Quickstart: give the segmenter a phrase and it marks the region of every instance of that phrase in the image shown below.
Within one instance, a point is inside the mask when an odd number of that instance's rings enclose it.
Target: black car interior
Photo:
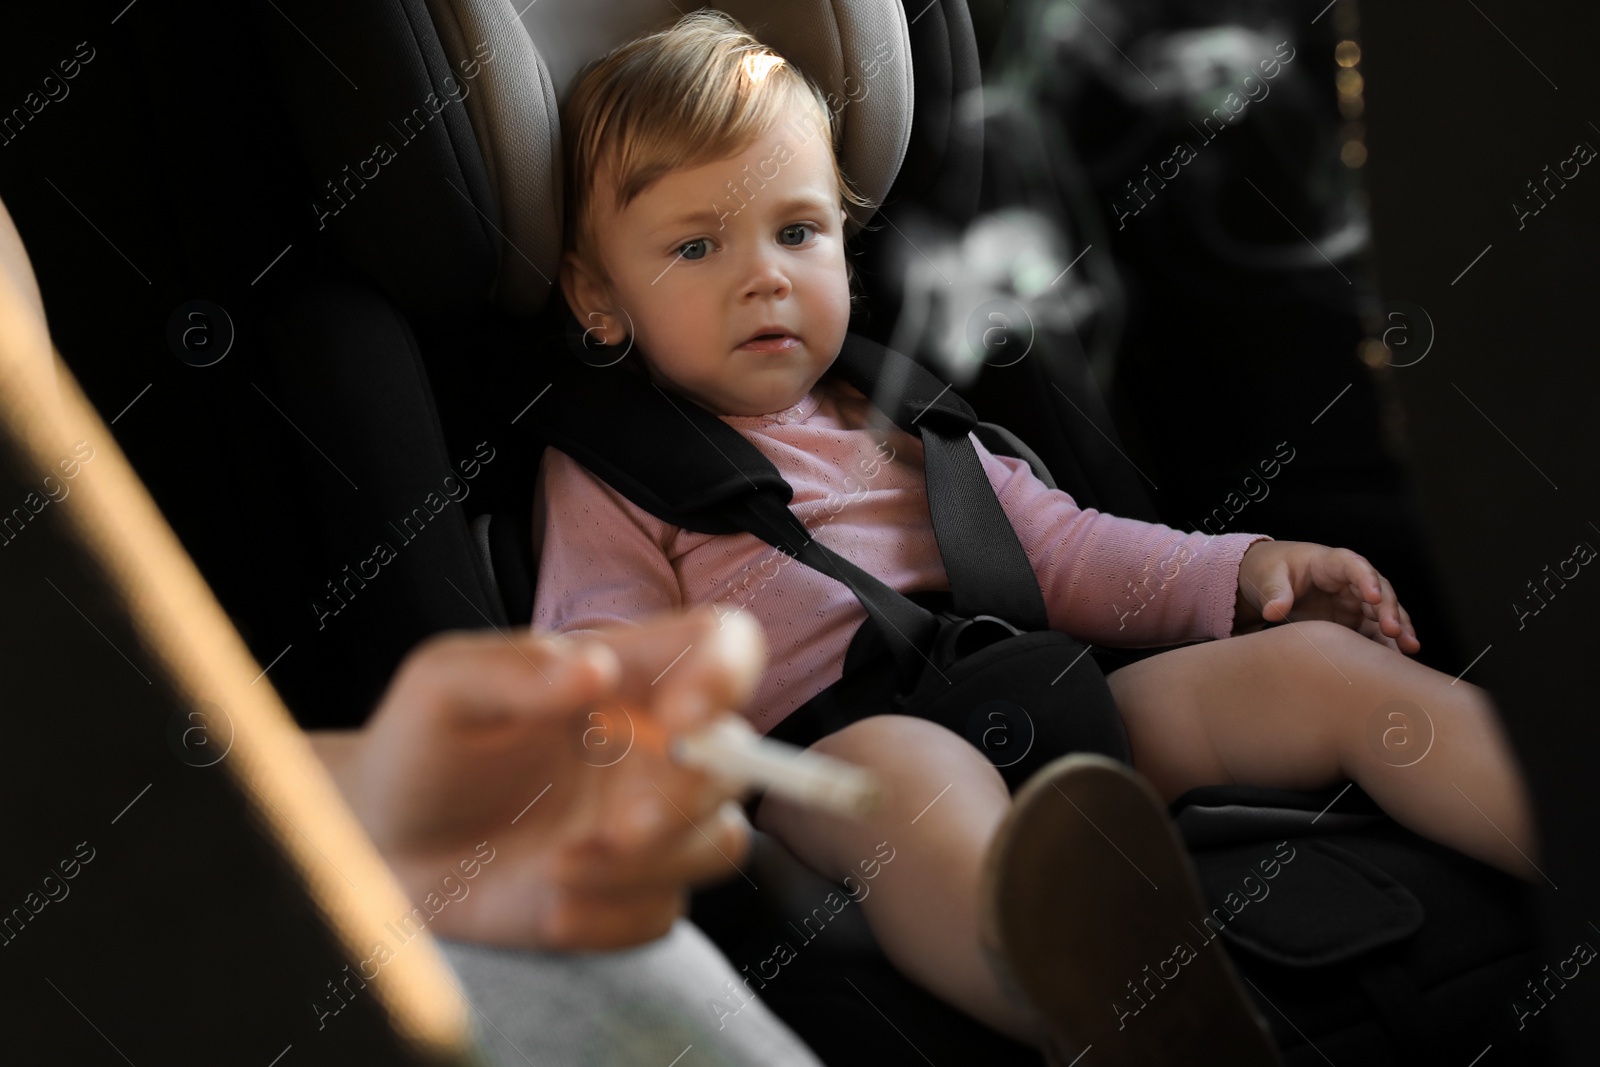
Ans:
[[[553,281],[561,245],[558,101],[583,63],[674,14],[661,0],[358,0],[334,6],[287,0],[222,5],[146,0],[89,20],[68,4],[32,8],[4,49],[19,92],[50,70],[64,89],[24,122],[1,120],[0,191],[34,264],[53,341],[286,704],[304,728],[359,726],[409,647],[444,629],[528,626],[538,577],[529,519],[551,361],[575,358],[575,325]],[[1243,124],[1187,188],[1152,201],[1149,226],[1122,240],[1100,203],[1169,114],[1132,109],[1111,79],[1068,68],[1084,38],[1019,36],[994,0],[731,0],[723,5],[848,103],[842,164],[884,210],[852,239],[868,301],[851,329],[941,369],[937,337],[904,324],[934,298],[902,283],[924,247],[954,248],[982,228],[1015,240],[1018,210],[1048,220],[1058,236],[1048,263],[1089,255],[1027,326],[1035,358],[985,361],[958,388],[996,435],[1083,506],[1190,530],[1215,514],[1243,529],[1357,547],[1406,588],[1419,628],[1441,618],[1410,488],[1384,450],[1380,399],[1362,378],[1315,432],[1290,440],[1299,457],[1269,500],[1235,492],[1240,465],[1275,453],[1259,427],[1206,425],[1196,409],[1259,407],[1244,338],[1267,334],[1333,397],[1362,336],[1363,290],[1333,276],[1358,271],[1362,221],[1289,192],[1329,129],[1308,125],[1302,157],[1278,158],[1259,128]],[[1291,839],[1302,855],[1274,910],[1245,911],[1223,937],[1290,1064],[1467,1062],[1485,1039],[1436,1021],[1471,1018],[1487,993],[1537,970],[1528,888],[1399,828],[1355,789],[1306,794],[1221,787],[1190,793],[1172,808],[1208,895],[1220,902],[1273,842]],[[854,909],[839,917],[762,997],[830,1065],[911,1062],[906,1041],[961,1064],[1040,1064],[1039,1055],[952,1011],[893,970]],[[747,872],[695,894],[692,915],[738,968],[761,959],[832,887],[759,833]],[[1277,232],[1238,232],[1228,203],[1194,206],[1239,160],[1255,162],[1293,214],[1347,234],[1335,262],[1290,253]],[[1263,125],[1336,106],[1332,90],[1289,64]],[[1291,35],[1301,56],[1332,48],[1332,20]],[[937,313],[958,322],[983,301],[938,296]],[[1095,650],[1103,670],[1159,650]],[[1222,292],[1250,292],[1245,311],[1223,322]],[[1456,660],[1445,626],[1425,656]],[[1183,40],[1148,61],[1179,69]],[[1251,39],[1265,39],[1275,17],[1256,10]],[[1179,276],[1182,255],[1214,265]],[[845,81],[877,56],[876,77]]]

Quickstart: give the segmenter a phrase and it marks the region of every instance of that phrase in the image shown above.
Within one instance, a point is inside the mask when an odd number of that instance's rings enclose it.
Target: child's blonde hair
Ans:
[[[727,158],[743,151],[792,106],[809,110],[813,133],[827,133],[841,201],[863,210],[874,205],[854,190],[838,165],[838,124],[822,93],[810,79],[723,12],[705,7],[682,17],[671,27],[620,46],[590,66],[577,79],[566,105],[562,123],[565,166],[565,244],[602,278],[604,266],[592,255],[594,202],[602,166],[609,165],[615,210],[621,210],[667,172]]]

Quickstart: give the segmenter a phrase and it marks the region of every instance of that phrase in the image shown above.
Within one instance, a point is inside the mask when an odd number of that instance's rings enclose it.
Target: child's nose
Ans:
[[[781,260],[781,251],[763,250],[755,253],[745,287],[747,297],[786,296],[792,286]]]

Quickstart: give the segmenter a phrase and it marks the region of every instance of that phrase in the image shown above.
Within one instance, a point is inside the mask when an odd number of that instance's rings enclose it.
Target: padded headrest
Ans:
[[[330,6],[319,0],[279,0],[258,22],[317,186],[311,209],[344,258],[375,280],[407,312],[442,317],[471,311],[488,299],[510,315],[532,315],[544,305],[557,276],[562,242],[561,152],[558,106],[578,71],[620,43],[671,24],[682,12],[669,0],[351,0]],[[841,167],[862,193],[879,203],[893,184],[911,137],[913,88],[908,27],[901,0],[722,0],[721,7],[813,78],[841,117]],[[335,66],[305,47],[305,34],[340,60]]]
[[[489,41],[495,54],[465,102],[498,202],[507,246],[502,251],[497,293],[499,307],[511,313],[531,313],[542,305],[559,261],[561,245],[560,131],[556,112],[582,67],[629,40],[666,27],[684,12],[669,0],[606,0],[600,3],[525,3],[519,32],[508,0],[429,0],[434,21],[453,67],[470,60],[475,42]],[[717,5],[815,80],[841,118],[841,167],[863,193],[877,202],[889,191],[905,154],[912,122],[913,88],[908,30],[900,0],[723,0]],[[852,220],[849,233],[857,231],[864,219]]]

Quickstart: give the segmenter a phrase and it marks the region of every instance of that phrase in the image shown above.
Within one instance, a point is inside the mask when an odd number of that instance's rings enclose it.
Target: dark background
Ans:
[[[1594,315],[1600,194],[1587,166],[1519,231],[1512,200],[1528,198],[1523,184],[1568,157],[1579,140],[1599,149],[1596,69],[1590,55],[1597,28],[1594,8],[1574,6],[1555,13],[1513,5],[1429,9],[1418,5],[1363,6],[1371,155],[1368,172],[1379,279],[1387,295],[1426,307],[1439,336],[1427,360],[1391,375],[1405,415],[1405,441],[1439,574],[1468,655],[1487,649],[1469,676],[1493,693],[1528,772],[1546,836],[1545,870],[1558,889],[1545,897],[1548,959],[1552,966],[1582,940],[1596,945],[1600,878],[1595,848],[1597,700],[1600,595],[1585,568],[1520,627],[1513,602],[1535,608],[1526,584],[1571,555],[1578,541],[1600,548],[1600,445],[1595,418],[1600,388]],[[1551,1005],[1571,1063],[1593,1062],[1600,983],[1573,981]]]

